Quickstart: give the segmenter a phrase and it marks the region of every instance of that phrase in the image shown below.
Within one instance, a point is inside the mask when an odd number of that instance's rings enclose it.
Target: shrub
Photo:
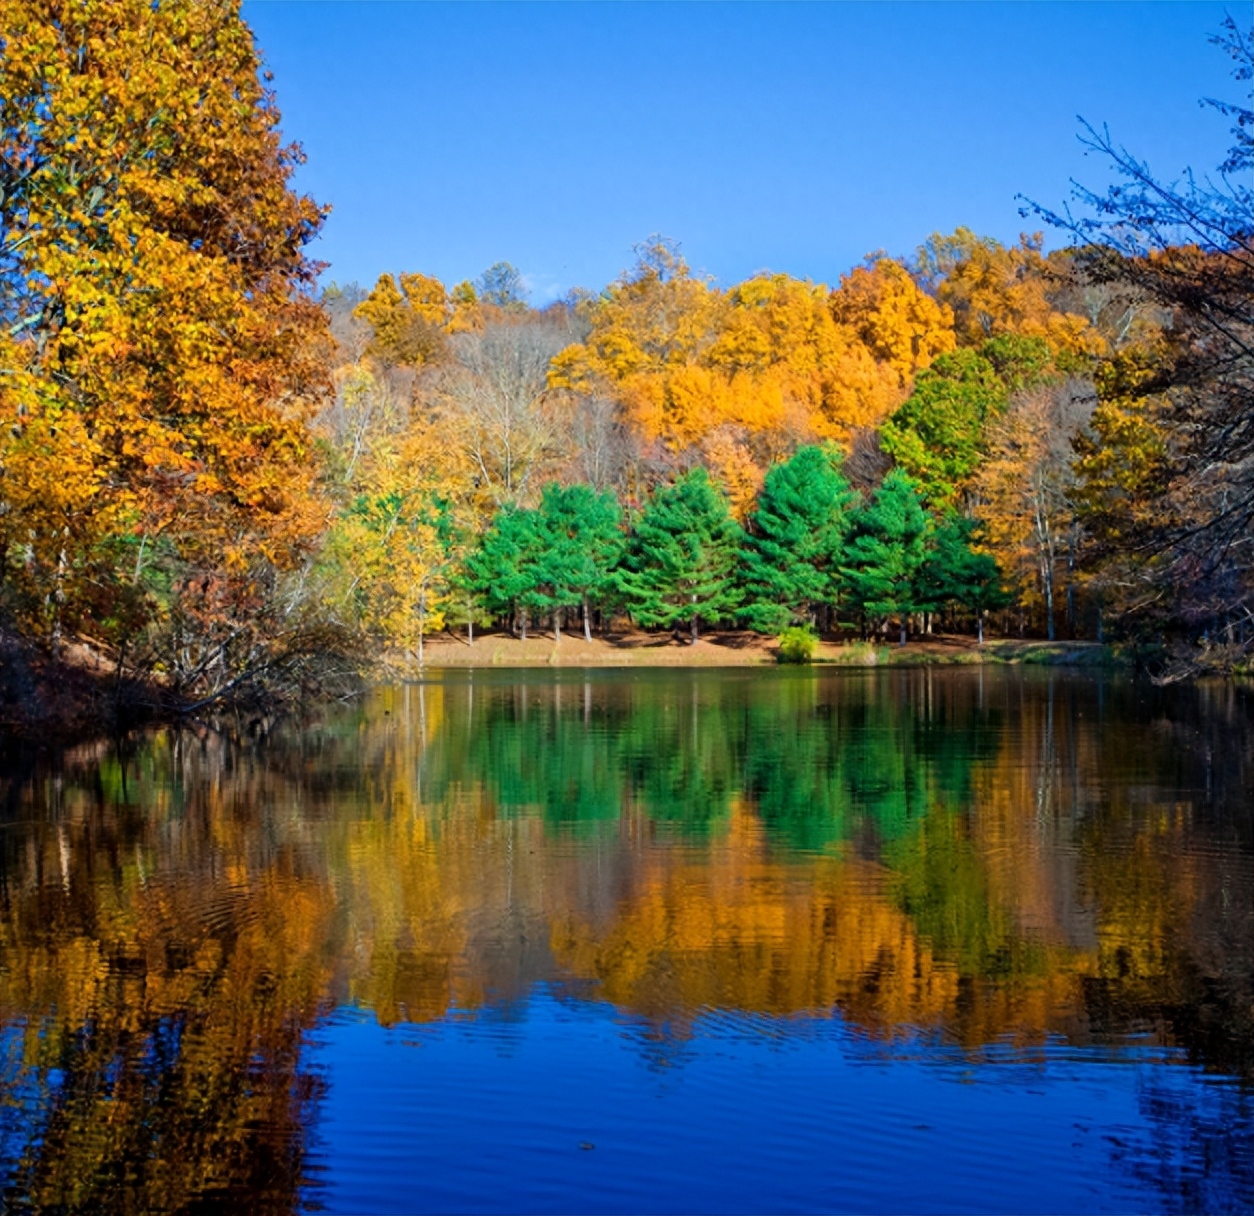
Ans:
[[[841,665],[864,667],[882,665],[892,662],[892,652],[886,647],[879,648],[868,642],[854,641],[845,643],[838,647],[831,661]]]
[[[778,641],[778,659],[780,663],[806,664],[811,662],[818,644],[818,638],[812,630],[803,626],[787,628],[780,635]]]

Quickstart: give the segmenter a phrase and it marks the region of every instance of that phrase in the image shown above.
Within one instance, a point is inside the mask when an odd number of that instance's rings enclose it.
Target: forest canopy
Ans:
[[[899,638],[923,630],[1125,640],[1154,649],[1159,674],[1243,665],[1254,642],[1253,212],[1248,106],[1212,103],[1233,124],[1233,152],[1212,177],[1164,184],[1102,131],[1088,136],[1122,181],[1105,195],[1078,190],[1074,211],[1035,211],[1070,243],[1050,249],[1039,232],[1007,244],[964,228],[931,235],[909,256],[874,255],[830,285],[767,271],[726,286],[692,270],[675,240],[650,236],[615,282],[537,309],[508,261],[456,285],[401,267],[368,286],[327,284],[306,252],[327,211],[291,185],[303,153],[281,139],[278,109],[249,30],[232,0],[0,0],[0,605],[6,630],[57,651],[72,639],[195,704],[272,689],[303,690],[378,654],[423,656],[424,638],[443,629],[611,629],[624,622],[697,636],[703,625]],[[1249,92],[1251,35],[1230,20],[1218,38]]]

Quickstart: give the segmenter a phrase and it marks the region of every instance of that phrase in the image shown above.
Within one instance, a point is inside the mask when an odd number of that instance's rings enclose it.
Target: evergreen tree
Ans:
[[[512,614],[519,622],[522,639],[526,640],[528,610],[546,606],[546,598],[543,591],[545,539],[538,511],[507,505],[499,511],[476,551],[466,559],[468,585],[485,600],[490,610],[499,615]]]
[[[835,599],[839,564],[851,518],[851,508],[857,499],[841,472],[839,451],[831,446],[808,446],[800,448],[788,462],[774,466],[767,474],[741,555],[746,603],[741,615],[750,627],[762,632],[778,632],[797,619],[811,619],[814,606]]]
[[[734,613],[740,594],[731,582],[742,532],[729,512],[727,502],[701,467],[680,476],[671,486],[660,488],[650,500],[637,523],[632,541],[615,583],[642,624],[672,628],[685,619],[690,625],[692,641],[697,641],[699,619],[718,620]]]
[[[987,610],[1005,606],[1011,598],[1004,589],[997,563],[991,555],[975,551],[971,545],[975,525],[973,521],[956,515],[950,517],[935,531],[929,553],[920,575],[921,599],[928,609],[936,609],[953,602],[975,613],[979,645],[983,643],[983,618]]]
[[[600,596],[609,584],[610,576],[623,548],[618,505],[611,491],[599,493],[590,486],[579,484],[564,488],[553,482],[544,488],[538,514],[544,550],[540,560],[541,581],[547,586],[546,603],[553,610],[555,634],[560,636],[560,615],[566,607],[581,607],[585,640],[591,641],[589,602]]]
[[[868,506],[854,515],[854,535],[846,550],[847,564],[840,568],[852,598],[867,615],[876,618],[899,614],[901,645],[907,641],[907,615],[924,607],[919,577],[928,555],[930,522],[913,481],[900,470],[892,470],[884,480]]]

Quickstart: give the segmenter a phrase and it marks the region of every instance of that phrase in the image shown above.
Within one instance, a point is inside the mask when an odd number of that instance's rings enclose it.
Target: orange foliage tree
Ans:
[[[550,381],[555,388],[614,394],[641,440],[677,458],[688,452],[709,465],[727,485],[739,509],[745,510],[766,466],[805,441],[823,438],[847,440],[857,428],[874,427],[898,404],[913,372],[954,343],[948,312],[920,291],[903,269],[885,260],[838,292],[782,274],[760,274],[724,291],[693,275],[673,244],[657,240],[643,248],[638,265],[587,307],[592,331],[584,342],[572,345],[554,360]]]
[[[832,313],[838,322],[850,326],[879,362],[889,364],[897,374],[898,386],[905,390],[918,371],[930,365],[934,358],[955,348],[953,309],[924,292],[901,264],[888,258],[880,258],[868,265],[856,268],[842,279],[840,288],[831,296]]]
[[[1070,288],[1071,267],[1068,255],[1044,255],[1042,235],[1022,235],[1017,245],[1007,247],[992,238],[980,236],[961,226],[950,235],[934,234],[918,252],[917,270],[921,279],[931,288],[938,301],[952,310],[958,339],[963,345],[978,345],[988,338],[1007,333],[1046,339],[1055,358],[1076,370],[1104,352],[1106,343],[1087,317],[1058,308]]]
[[[324,211],[289,186],[300,149],[281,144],[275,100],[259,79],[260,60],[236,0],[179,0],[154,6],[141,0],[0,0],[0,541],[7,598],[31,629],[52,634],[84,624],[124,640],[171,601],[190,578],[234,585],[224,604],[254,595],[257,568],[289,569],[307,552],[323,525],[306,425],[308,406],[323,390],[325,319],[310,293],[316,268],[303,251],[322,223]]]

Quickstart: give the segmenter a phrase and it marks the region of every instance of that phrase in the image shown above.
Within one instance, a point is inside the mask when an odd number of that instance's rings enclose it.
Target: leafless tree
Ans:
[[[350,283],[341,287],[332,283],[323,293],[321,303],[329,321],[331,336],[336,348],[334,362],[338,365],[356,362],[361,359],[372,337],[372,328],[369,323],[355,315],[355,309],[367,296],[367,292],[356,283]]]
[[[499,503],[526,501],[562,454],[560,421],[547,385],[549,362],[570,341],[566,320],[534,315],[516,323],[504,321],[490,322],[480,331],[457,334],[450,339],[451,360],[436,370],[419,390],[471,463],[482,488]]]
[[[638,444],[618,402],[607,392],[565,393],[556,406],[562,434],[562,446],[568,458],[561,472],[563,481],[589,484],[598,490],[622,490],[628,469],[638,458]]]
[[[408,369],[386,369],[360,362],[344,366],[335,375],[335,396],[315,421],[315,427],[330,440],[332,451],[339,454],[343,466],[337,471],[344,482],[351,482],[356,466],[374,439],[402,430],[408,416],[407,404],[414,375]]]
[[[1072,582],[1078,539],[1077,524],[1073,506],[1075,438],[1087,427],[1097,402],[1092,382],[1074,376],[1061,383],[1041,385],[1015,395],[1005,414],[990,427],[987,456],[974,486],[975,508],[996,548],[1005,555],[1017,557],[1024,575],[1032,574],[1039,588],[1048,638],[1053,639],[1060,567],[1065,564],[1068,616],[1074,616]]]
[[[1205,105],[1232,122],[1230,153],[1211,175],[1199,176],[1190,171],[1175,181],[1155,177],[1146,164],[1115,141],[1107,128],[1084,124],[1083,144],[1103,158],[1120,180],[1103,194],[1076,185],[1073,204],[1057,212],[1033,204],[1031,209],[1074,239],[1077,259],[1089,280],[1148,299],[1171,322],[1166,328],[1167,349],[1154,375],[1139,382],[1136,392],[1167,404],[1157,421],[1168,439],[1152,510],[1125,519],[1115,500],[1104,513],[1115,524],[1098,537],[1097,556],[1105,561],[1125,559],[1144,589],[1126,618],[1143,632],[1177,632],[1185,649],[1170,678],[1196,670],[1188,652],[1199,632],[1208,640],[1219,630],[1233,639],[1226,662],[1254,648],[1248,628],[1254,621],[1254,307],[1254,110],[1249,103],[1254,67],[1254,28],[1228,16],[1213,42],[1232,58],[1239,100],[1205,99]]]

